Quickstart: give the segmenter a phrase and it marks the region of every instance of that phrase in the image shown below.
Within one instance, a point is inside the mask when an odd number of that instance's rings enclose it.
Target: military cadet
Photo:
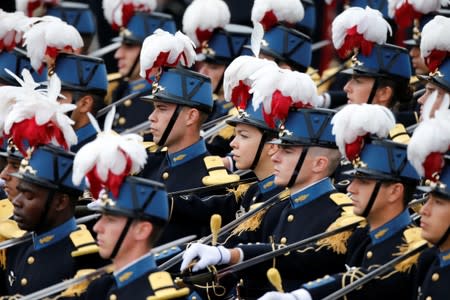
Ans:
[[[194,243],[184,254],[181,268],[183,271],[194,258],[200,258],[191,270],[198,271],[209,265],[236,264],[272,250],[323,232],[342,214],[341,204],[351,202],[342,194],[337,194],[329,178],[338,164],[340,156],[332,135],[330,122],[334,112],[322,109],[301,109],[290,111],[278,140],[271,142],[278,145],[278,150],[271,156],[274,166],[275,184],[289,187],[291,194],[288,200],[279,202],[267,210],[258,228],[260,240],[249,240],[250,244],[227,245],[235,248],[215,247]],[[317,274],[324,274],[330,270],[338,271],[343,270],[343,256],[333,249],[325,247],[319,250],[310,247],[299,251],[291,251],[291,255],[281,256],[239,272],[236,277],[241,279],[237,293],[244,298],[254,299],[272,287],[265,275],[267,270],[274,264],[279,270],[286,290],[291,290],[299,282],[304,282],[312,278]],[[300,277],[296,278],[297,270],[302,270]]]
[[[341,121],[346,119],[354,121],[335,122],[334,132],[341,151],[354,162],[354,168],[351,172],[353,179],[347,189],[351,196],[355,215],[364,217],[367,221],[367,225],[358,227],[352,234],[347,242],[347,250],[345,263],[348,267],[346,272],[326,276],[318,280],[303,284],[301,289],[285,294],[274,292],[267,293],[262,299],[321,299],[333,292],[346,286],[355,280],[362,277],[373,268],[386,263],[402,253],[401,249],[408,249],[408,243],[404,241],[418,229],[412,227],[413,223],[408,211],[407,204],[411,199],[419,178],[412,165],[408,163],[406,155],[406,145],[389,140],[374,137],[364,140],[357,136],[367,130],[357,131],[365,127],[365,123],[370,122],[374,128],[379,128],[378,134],[384,132],[394,124],[394,117],[385,118],[386,113],[371,115],[371,119],[358,120],[357,113],[347,106],[341,112]],[[409,299],[411,295],[412,275],[414,271],[412,264],[405,266],[406,270],[397,270],[366,283],[362,288],[354,290],[345,296],[349,299]],[[356,121],[359,125],[353,128],[350,124]],[[410,273],[406,267],[412,267]]]
[[[434,119],[424,120],[415,130],[408,148],[408,158],[424,180],[425,185],[418,188],[423,191],[429,193],[427,202],[423,206],[420,211],[421,216],[420,225],[422,229],[422,237],[434,246],[424,251],[421,255],[418,262],[418,270],[414,290],[414,296],[410,299],[447,299],[450,294],[450,288],[447,283],[450,275],[450,241],[449,234],[450,196],[449,189],[450,175],[448,147],[450,143],[447,133],[450,127],[450,115],[448,111],[439,111]],[[433,161],[441,162],[434,165]]]
[[[43,70],[41,75],[31,67],[30,61],[26,54],[26,52],[18,48],[16,48],[11,51],[2,51],[0,54],[0,85],[6,85],[17,86],[18,82],[8,73],[5,70],[6,68],[18,76],[20,75],[23,69],[28,69],[36,82],[42,82],[46,81],[47,73],[45,67]]]
[[[120,20],[120,30],[119,37],[113,40],[122,43],[113,56],[117,60],[118,74],[110,76],[110,83],[109,90],[112,91],[112,102],[122,99],[128,95],[138,93],[135,97],[127,99],[122,102],[117,104],[117,112],[115,120],[115,130],[119,132],[132,127],[146,121],[148,114],[152,107],[147,103],[138,98],[143,95],[147,95],[151,93],[151,84],[146,80],[139,77],[139,63],[143,40],[152,34],[156,29],[160,28],[171,33],[175,33],[176,29],[175,23],[170,15],[153,12],[152,13],[140,12],[135,10],[128,22],[122,24],[122,20]],[[115,11],[122,9],[122,7],[114,8],[110,10],[106,10],[106,5],[115,5],[109,1],[104,1],[105,7],[105,17],[113,26],[117,26],[115,17]],[[156,1],[149,1],[149,10],[153,11],[156,6]],[[141,3],[134,6],[143,5]]]

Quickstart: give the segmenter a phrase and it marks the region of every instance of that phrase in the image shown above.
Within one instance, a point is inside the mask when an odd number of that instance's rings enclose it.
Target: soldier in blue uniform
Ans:
[[[273,142],[279,145],[276,153],[272,155],[275,172],[275,184],[289,187],[291,195],[269,208],[260,225],[249,244],[227,244],[227,248],[220,246],[216,249],[206,245],[194,244],[185,252],[182,270],[196,257],[201,258],[193,268],[193,272],[202,269],[208,265],[235,264],[271,250],[309,237],[325,231],[343,212],[341,205],[349,204],[350,200],[343,195],[336,192],[329,177],[333,172],[339,161],[340,155],[331,132],[331,121],[334,111],[326,110],[300,109],[296,111],[290,111],[280,135],[280,139]],[[312,278],[317,274],[324,274],[330,270],[338,271],[343,269],[343,256],[333,250],[324,248],[318,251],[312,247],[301,252],[293,251],[289,255],[275,258],[275,266],[279,269],[286,290],[290,290],[299,282],[304,282]],[[235,276],[241,280],[239,295],[247,299],[257,298],[272,287],[265,276],[266,272],[274,263],[270,260],[242,271]],[[299,279],[297,270],[304,270]]]
[[[342,288],[364,275],[376,266],[382,265],[393,259],[401,253],[400,246],[406,246],[405,238],[410,230],[415,230],[406,204],[410,201],[419,178],[406,156],[406,145],[397,143],[390,140],[373,138],[365,141],[365,145],[355,162],[355,167],[351,172],[353,180],[348,189],[354,208],[354,214],[367,218],[367,225],[357,228],[348,239],[346,261],[348,271],[326,276],[318,280],[303,284],[302,288],[289,294],[283,294],[276,292],[271,292],[260,298],[265,300],[274,299],[321,299],[333,292]],[[410,299],[412,292],[411,288],[414,265],[411,271],[394,271],[387,275],[374,279],[359,289],[353,291],[346,295],[347,299]]]
[[[13,201],[14,209],[14,219],[22,230],[33,232],[33,239],[7,249],[6,263],[2,273],[1,294],[6,295],[12,295],[19,294],[24,295],[73,277],[78,270],[90,267],[97,267],[104,263],[98,255],[98,248],[93,237],[85,227],[77,225],[73,216],[75,203],[83,192],[83,187],[74,186],[71,180],[73,155],[55,146],[42,146],[34,151],[30,159],[24,159],[18,172],[10,175],[18,177],[20,181],[17,188],[20,193]]]
[[[114,55],[118,65],[118,76],[115,76],[117,80],[110,81],[110,88],[112,91],[112,103],[129,95],[134,93],[138,93],[135,97],[127,99],[117,104],[117,111],[115,121],[115,130],[119,132],[132,127],[146,121],[149,111],[153,108],[146,102],[141,100],[140,97],[151,94],[152,85],[145,79],[139,77],[139,64],[141,47],[144,39],[152,34],[156,29],[160,28],[173,34],[176,30],[175,22],[170,15],[155,13],[148,14],[139,12],[134,14],[126,26],[120,31],[120,35],[115,41],[121,42],[121,45]]]

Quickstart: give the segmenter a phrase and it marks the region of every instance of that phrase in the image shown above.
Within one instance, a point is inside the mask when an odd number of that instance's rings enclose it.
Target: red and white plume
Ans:
[[[331,122],[333,125],[332,133],[335,137],[336,143],[342,155],[343,155],[350,161],[357,159],[364,145],[363,142],[365,136],[369,134],[376,135],[380,138],[384,138],[388,136],[389,132],[395,125],[395,117],[389,109],[383,106],[372,104],[349,104],[336,113]]]
[[[370,55],[374,44],[381,44],[386,43],[387,35],[392,33],[392,30],[389,24],[383,17],[380,11],[367,7],[365,9],[358,7],[350,7],[335,18],[332,24],[332,38],[333,44],[340,57],[345,58],[353,54],[354,49],[360,49],[363,55]]]
[[[32,86],[36,86],[27,69],[23,71],[24,80],[21,84],[23,87],[25,82],[28,87],[24,89],[24,94],[21,98],[21,101],[16,100],[15,104],[5,120],[5,126],[4,130],[6,135],[11,137],[23,155],[26,156],[26,151],[24,141],[28,142],[29,147],[33,147],[50,143],[68,149],[72,145],[77,144],[77,137],[72,127],[74,122],[65,114],[77,107],[73,104],[62,104],[57,100],[60,96],[61,84],[59,77],[55,74],[50,77],[48,88],[37,93],[32,90]]]
[[[443,155],[450,149],[450,111],[448,110],[436,112],[435,118],[422,121],[414,131],[407,148],[408,159],[417,171],[419,175],[434,182],[438,181],[438,177],[445,163]]]
[[[446,5],[450,4],[450,0],[388,0],[388,13],[391,18],[393,18],[398,26],[403,29],[413,25],[414,19],[419,19],[423,15],[432,12],[436,11],[440,8],[441,4]]]
[[[182,22],[183,26],[183,32],[194,41],[197,48],[199,47],[210,39],[215,29],[220,28],[224,28],[230,21],[230,12],[227,4],[222,0],[194,0],[186,9],[184,13]]]
[[[36,18],[37,21],[33,24],[29,30],[25,32],[24,37],[26,47],[27,49],[27,55],[30,59],[30,63],[34,69],[40,72],[45,62],[49,68],[53,65],[56,58],[59,52],[72,52],[83,47],[83,41],[81,36],[77,29],[58,18],[49,16],[47,16],[40,18]]]
[[[263,107],[263,113],[266,123],[273,128],[278,121],[284,122],[287,117],[290,108],[309,108],[316,107],[318,98],[316,86],[309,75],[295,71],[271,67],[271,65],[266,65],[249,77],[253,82],[250,92],[254,94],[252,103],[256,111],[262,101]]]
[[[145,164],[147,159],[147,154],[143,143],[143,138],[136,134],[130,134],[120,135],[114,132],[112,128],[115,112],[115,105],[105,118],[104,131],[101,130],[95,118],[89,114],[90,121],[98,132],[97,138],[93,141],[83,146],[77,153],[74,160],[72,181],[78,186],[86,175],[89,186],[94,198],[98,198],[99,194],[102,189],[107,189],[111,191],[116,198],[119,193],[120,187],[126,176],[139,172]]]
[[[105,19],[111,24],[114,30],[118,30],[123,27],[126,27],[129,21],[132,17],[137,11],[150,12],[154,11],[157,6],[157,0],[103,0],[102,5]]]
[[[264,32],[269,30],[280,22],[284,23],[287,25],[294,24],[300,21],[304,18],[304,8],[300,0],[255,0],[251,12],[251,19],[253,23],[253,30],[251,38],[251,47],[254,54],[258,58],[262,39],[264,35]]]
[[[450,26],[450,19],[442,16],[436,16],[424,26],[422,31],[420,47],[421,51],[421,55],[423,56],[428,67],[431,72],[434,72],[450,53],[450,36],[448,33]]]
[[[223,88],[224,86],[224,96],[226,101],[231,101],[238,108],[244,110],[246,109],[248,100],[250,99],[250,90],[253,82],[250,78],[250,76],[259,70],[269,65],[275,70],[277,66],[275,62],[250,56],[244,56],[240,56],[233,60],[227,68],[224,73]]]
[[[162,67],[175,67],[179,62],[186,67],[191,67],[195,61],[196,54],[195,50],[195,46],[192,40],[187,36],[179,31],[173,34],[158,28],[154,33],[146,38],[143,43],[140,56],[140,76],[150,82],[154,81],[150,78],[159,73]]]
[[[40,17],[46,14],[46,8],[50,6],[54,6],[59,5],[61,1],[59,0],[16,0],[16,10],[24,12],[27,16],[32,17]]]
[[[21,27],[28,19],[23,12],[7,13],[0,9],[0,52],[4,50],[10,51],[17,45],[21,45],[23,37],[23,31]]]

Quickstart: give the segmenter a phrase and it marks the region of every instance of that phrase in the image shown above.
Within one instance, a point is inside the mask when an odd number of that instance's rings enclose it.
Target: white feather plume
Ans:
[[[428,155],[434,152],[445,153],[448,151],[450,144],[450,111],[448,110],[436,112],[435,118],[422,121],[416,129],[415,129],[408,145],[407,151],[408,159],[420,176],[424,176],[425,172],[423,165]]]
[[[252,80],[250,80],[250,76],[262,68],[266,65],[271,65],[275,70],[277,66],[275,62],[251,56],[239,56],[231,62],[229,66],[226,69],[224,73],[223,88],[224,86],[224,96],[226,101],[232,101],[231,96],[233,89],[238,86],[240,81],[241,81],[250,88],[252,85]]]
[[[55,17],[46,16],[39,19],[39,22],[34,23],[28,31],[24,34],[24,38],[27,51],[27,55],[30,59],[31,65],[35,70],[39,70],[45,61],[46,53],[49,48],[55,48],[59,51],[71,51],[83,47],[83,40],[76,28],[68,24],[60,19]]]
[[[421,45],[420,43],[421,55],[424,57],[428,57],[433,50],[450,51],[450,36],[448,33],[450,26],[450,18],[443,17],[438,15],[426,24],[423,28],[421,36]]]
[[[140,76],[144,78],[148,78],[156,72],[153,70],[163,66],[175,66],[180,61],[183,66],[191,67],[195,61],[196,52],[195,52],[194,43],[185,35],[179,31],[174,35],[161,29],[157,29],[155,32],[144,40],[140,56]],[[162,61],[158,60],[164,54],[168,55],[166,59]]]
[[[252,22],[261,22],[264,17],[266,13],[272,11],[276,17],[278,22],[282,22],[295,23],[301,21],[304,17],[304,9],[301,1],[295,0],[255,0],[252,9],[251,14],[251,18]]]
[[[395,117],[389,109],[383,106],[372,104],[349,104],[336,113],[331,122],[333,125],[332,133],[336,138],[336,143],[342,155],[346,155],[345,145],[355,142],[358,137],[368,134],[376,135],[381,138],[384,138],[388,136],[389,132],[395,125]]]
[[[157,6],[157,0],[103,0],[102,3],[104,16],[108,23],[115,26],[119,28],[128,24],[123,24],[123,18],[125,14],[131,14],[129,17],[137,11],[151,12],[155,10]]]
[[[388,0],[388,13],[391,18],[395,17],[395,12],[401,7],[406,4],[410,4],[414,9],[415,11],[423,14],[427,14],[431,12],[436,11],[440,8],[442,0]],[[448,2],[448,0],[443,0],[443,2]]]
[[[332,24],[332,38],[333,44],[336,49],[339,49],[344,46],[345,39],[347,35],[348,30],[356,26],[357,33],[363,35],[364,39],[378,44],[382,44],[386,42],[388,31],[391,35],[392,30],[388,22],[385,20],[380,12],[369,7],[364,8],[356,7],[350,7],[335,18]]]
[[[128,175],[139,172],[145,164],[147,159],[147,154],[143,143],[143,139],[140,135],[134,134],[119,135],[112,130],[112,125],[115,113],[115,105],[108,114],[105,120],[104,128],[104,132],[98,132],[97,138],[93,141],[83,146],[77,153],[74,160],[73,171],[73,175],[72,179],[75,184],[80,184],[83,178],[95,167],[98,175],[102,181],[107,181],[109,172],[116,175],[120,175],[125,172],[128,161],[131,161],[131,169]],[[100,128],[95,118],[91,116],[90,119],[96,129]]]
[[[224,28],[230,21],[230,12],[227,4],[222,0],[194,0],[185,10],[182,21],[183,27],[183,31],[188,37],[192,39],[197,47],[200,46],[201,41],[199,41],[197,34],[197,30],[213,32],[216,28]]]
[[[20,45],[22,41],[23,35],[23,31],[20,26],[28,19],[24,14],[24,13],[19,11],[14,13],[8,13],[0,10],[0,40],[2,43],[4,48],[8,49],[8,50],[12,49],[16,45]],[[0,51],[2,51],[2,48],[0,48]]]

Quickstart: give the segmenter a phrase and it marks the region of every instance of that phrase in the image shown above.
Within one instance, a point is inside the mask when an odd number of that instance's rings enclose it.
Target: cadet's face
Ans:
[[[114,58],[117,59],[118,72],[123,76],[129,76],[131,80],[139,79],[139,63],[137,63],[134,69],[130,75],[130,71],[137,59],[141,49],[141,45],[136,45],[122,44],[115,53]]]
[[[232,148],[233,159],[235,160],[237,168],[242,170],[250,168],[252,164],[254,159],[260,142],[262,137],[262,133],[255,127],[244,124],[237,124],[235,128],[235,136],[230,145]]]
[[[424,113],[426,113],[424,110],[425,104],[429,101],[431,101],[432,95],[435,91],[437,94],[436,99],[432,105],[429,112],[427,112],[428,116],[426,117],[430,118],[434,118],[434,117],[436,110],[440,109],[444,99],[445,94],[446,94],[445,90],[433,84],[429,83],[426,84],[425,93],[417,100],[420,105],[420,119],[422,120],[425,118]]]
[[[300,157],[303,148],[298,146],[279,146],[277,151],[271,156],[274,168],[275,184],[281,186],[286,186],[289,182]],[[297,186],[302,185],[308,180],[308,171],[311,167],[311,159],[308,154],[303,162],[300,173],[297,177],[294,186],[291,188],[296,189]]]
[[[420,212],[421,216],[421,221],[420,225],[422,229],[422,237],[430,243],[435,244],[443,237],[450,225],[450,201],[438,196],[434,194],[430,194],[429,198],[425,205],[421,208]]]
[[[344,90],[347,94],[348,102],[349,104],[354,103],[359,104],[363,103],[367,103],[372,88],[374,83],[374,79],[369,77],[354,76],[344,85]]]
[[[97,242],[99,246],[99,253],[101,257],[106,259],[110,258],[111,254],[115,247],[116,243],[124,228],[127,220],[125,217],[106,214],[102,214],[102,216],[97,222],[94,226],[94,230],[97,234]],[[125,247],[121,246],[121,248],[117,254],[119,256],[121,252]],[[125,237],[124,243],[126,239]]]
[[[412,47],[410,51],[409,50],[409,54],[411,57],[411,61],[416,75],[421,75],[428,74],[429,72],[428,68],[425,63],[424,60],[421,55],[419,47]]]
[[[18,189],[17,191],[17,186],[19,182],[19,178],[9,175],[12,173],[18,172],[20,165],[20,161],[16,159],[8,158],[7,159],[7,163],[5,167],[3,169],[0,174],[0,178],[4,180],[5,182],[4,190],[8,197],[8,199],[12,201],[19,193]]]
[[[48,190],[29,183],[21,180],[20,181],[17,188],[20,193],[12,202],[14,206],[14,219],[17,223],[20,229],[30,231],[32,231],[42,224],[40,224],[42,215],[45,208],[45,203],[47,199],[49,191]]]
[[[355,215],[362,216],[374,189],[376,182],[377,181],[363,178],[355,177],[347,188],[347,191],[351,194],[350,198],[352,199],[353,209]],[[388,185],[382,184],[378,192],[373,205],[369,213],[368,217],[375,216],[379,214],[383,214],[384,203],[386,198],[385,196]]]
[[[204,75],[209,77],[211,80],[211,86],[213,91],[215,91],[219,82],[223,75],[225,70],[225,65],[215,64],[204,62],[201,66],[198,72]]]

